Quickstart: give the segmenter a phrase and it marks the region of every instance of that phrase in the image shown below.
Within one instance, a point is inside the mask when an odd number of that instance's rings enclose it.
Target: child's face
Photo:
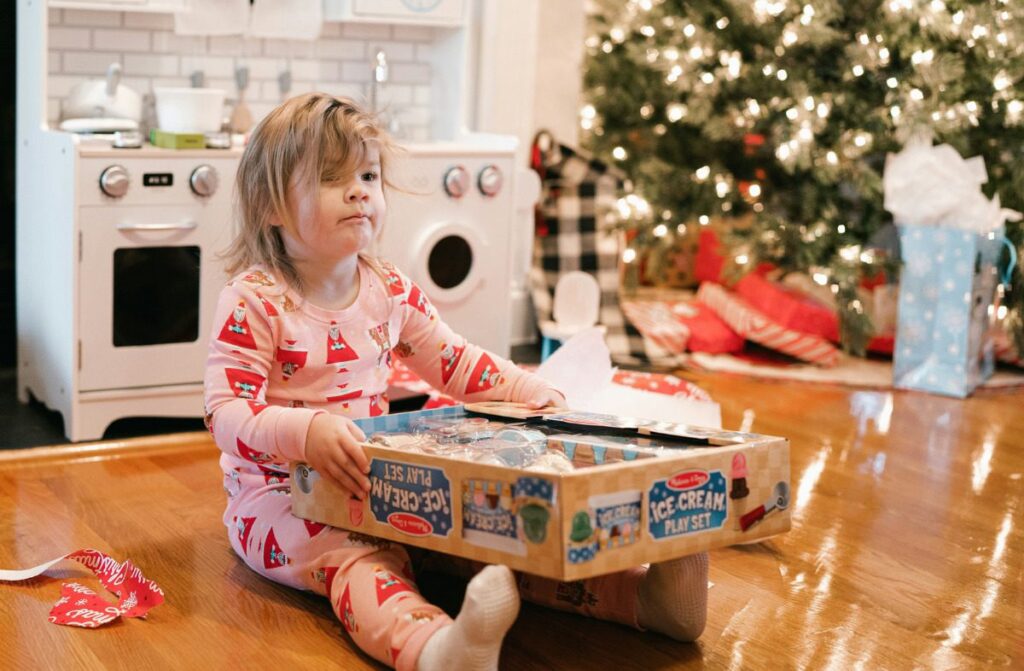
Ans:
[[[379,150],[371,145],[367,149],[363,162],[352,175],[336,175],[327,170],[319,187],[319,198],[315,196],[309,184],[292,185],[291,195],[295,210],[298,238],[285,229],[281,230],[287,252],[292,258],[317,262],[342,261],[368,248],[372,243],[385,214],[386,208],[381,177]]]

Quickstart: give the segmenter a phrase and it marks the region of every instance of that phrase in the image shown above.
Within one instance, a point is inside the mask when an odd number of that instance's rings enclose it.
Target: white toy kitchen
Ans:
[[[462,134],[473,3],[453,0],[423,3],[328,0],[324,5],[324,37],[315,44],[281,46],[281,40],[257,40],[257,48],[240,39],[175,40],[167,12],[186,1],[99,2],[20,0],[18,4],[17,257],[18,396],[23,403],[33,397],[63,416],[65,433],[71,441],[98,439],[113,420],[131,416],[202,417],[202,375],[214,304],[225,279],[220,256],[232,237],[233,180],[242,149],[240,135],[209,127],[200,146],[179,149],[153,146],[141,115],[132,96],[118,87],[144,91],[195,86],[195,67],[207,70],[201,88],[222,88],[239,100],[245,87],[235,75],[241,62],[257,85],[248,100],[256,121],[287,95],[315,89],[376,99],[382,93],[400,139],[414,141],[401,172],[413,181],[415,194],[395,194],[381,246],[429,293],[453,327],[503,356],[509,352],[508,306],[514,230],[530,225],[537,187],[533,174],[516,166],[514,137]],[[95,73],[78,66],[89,52],[76,52],[121,30],[125,50],[93,56]],[[89,114],[91,95],[108,102]],[[182,52],[153,55],[158,46]],[[484,306],[494,319],[479,319]],[[119,67],[105,67],[103,57]]]

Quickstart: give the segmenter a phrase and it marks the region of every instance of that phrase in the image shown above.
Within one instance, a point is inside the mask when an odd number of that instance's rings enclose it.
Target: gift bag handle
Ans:
[[[1007,248],[1009,252],[1009,261],[1005,270],[1003,271],[1001,279],[1002,284],[1009,285],[1012,278],[1012,273],[1017,264],[1018,258],[1016,247],[1008,237],[1002,235],[1001,241]]]

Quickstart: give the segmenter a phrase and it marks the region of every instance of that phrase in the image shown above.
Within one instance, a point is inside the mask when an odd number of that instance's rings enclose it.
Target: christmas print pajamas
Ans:
[[[385,414],[389,408],[386,393],[392,356],[400,356],[411,369],[444,393],[468,401],[499,400],[528,401],[549,385],[504,359],[466,342],[442,321],[419,288],[388,263],[379,274],[361,262],[358,299],[346,309],[328,310],[312,305],[262,267],[254,267],[231,280],[219,296],[205,378],[207,423],[220,450],[228,501],[224,516],[232,547],[251,569],[276,582],[326,595],[347,632],[365,653],[399,669],[414,669],[421,648],[433,633],[451,622],[447,615],[418,595],[407,550],[399,544],[303,520],[291,514],[288,462],[305,460],[306,435],[314,415],[325,412],[355,418]],[[524,575],[519,578],[521,594],[528,600],[636,626],[636,593],[644,569],[638,569],[577,583],[563,583]]]

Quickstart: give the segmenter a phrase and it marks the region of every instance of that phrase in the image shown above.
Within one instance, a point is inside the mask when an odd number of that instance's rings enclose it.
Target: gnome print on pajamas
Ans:
[[[257,346],[247,320],[245,303],[240,301],[225,322],[217,340],[245,349],[256,350]]]
[[[277,310],[271,302],[261,295],[257,294],[261,302],[268,317],[278,317],[279,315]]]
[[[385,276],[385,282],[391,296],[399,296],[403,294],[405,289],[403,283],[394,266],[389,263],[382,263]]]
[[[234,518],[240,544],[244,551],[247,551],[249,538],[255,518],[256,517],[236,517]]]
[[[269,569],[277,568],[289,564],[290,560],[285,554],[278,544],[272,528],[268,533],[263,548],[263,558],[264,568]]]
[[[354,633],[358,631],[358,625],[355,620],[349,587],[350,586],[346,585],[339,603],[338,610],[343,625],[348,633]]]
[[[337,363],[343,363],[355,360],[359,357],[352,349],[343,337],[336,322],[332,321],[328,330],[327,341],[327,356],[326,361],[328,364]]]
[[[256,399],[260,392],[266,380],[263,376],[250,369],[226,368],[225,373],[230,387],[237,397],[252,401]]]
[[[256,451],[251,448],[239,438],[236,438],[236,449],[239,456],[244,459],[259,465],[271,463],[274,459],[273,455],[266,453]]]
[[[495,387],[501,383],[501,375],[496,365],[490,357],[484,352],[477,361],[467,383],[466,394],[471,394],[488,390]]]
[[[434,319],[431,306],[426,296],[417,285],[413,284],[411,288],[407,300],[402,304],[408,304],[432,320]]]
[[[401,579],[388,570],[380,566],[374,566],[374,573],[376,584],[376,590],[378,605],[381,605],[389,599],[399,594],[412,592],[412,588]]]
[[[441,363],[442,383],[447,384],[451,378],[457,367],[465,350],[465,346],[457,346],[441,342]]]
[[[285,347],[278,347],[274,359],[282,364],[282,380],[286,382],[300,369],[306,364],[308,352],[300,349],[296,349],[297,340],[285,340]]]

